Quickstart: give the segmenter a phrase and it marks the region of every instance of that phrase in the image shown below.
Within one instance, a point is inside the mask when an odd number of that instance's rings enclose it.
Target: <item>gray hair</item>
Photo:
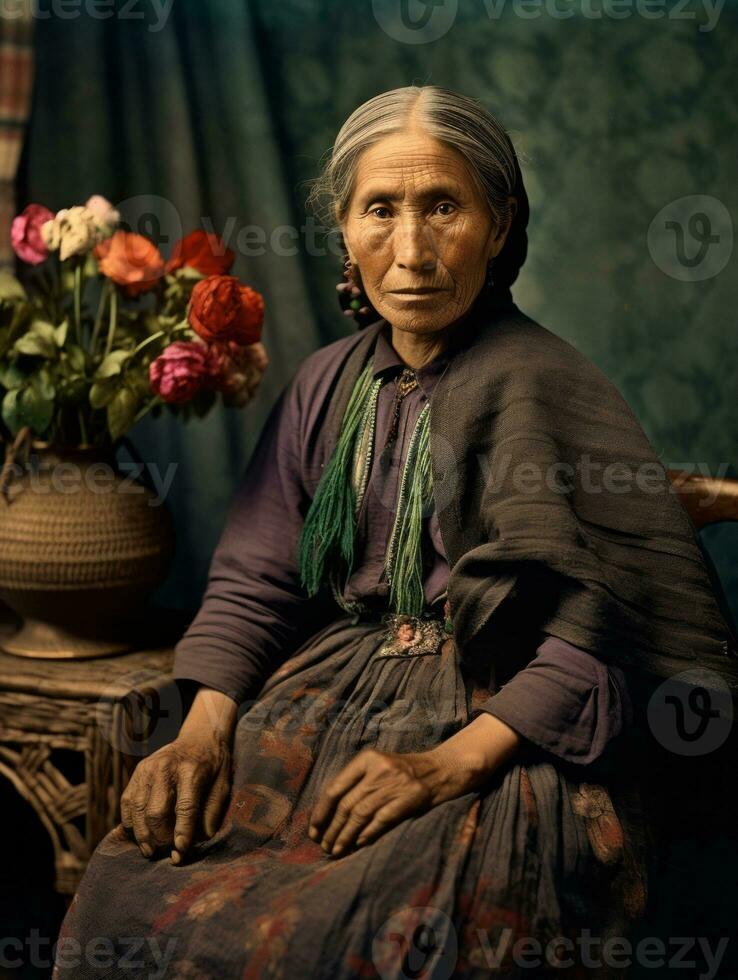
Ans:
[[[495,288],[508,293],[527,255],[528,202],[516,152],[509,136],[501,124],[476,100],[442,87],[411,85],[384,92],[363,103],[345,121],[338,133],[334,145],[323,162],[320,174],[313,180],[306,203],[325,227],[336,230],[336,223],[344,219],[353,193],[358,160],[362,152],[386,136],[402,132],[411,119],[432,136],[462,154],[468,162],[470,176],[485,199],[495,222],[500,225],[510,219],[509,195],[517,198],[517,211],[504,246],[494,261]]]

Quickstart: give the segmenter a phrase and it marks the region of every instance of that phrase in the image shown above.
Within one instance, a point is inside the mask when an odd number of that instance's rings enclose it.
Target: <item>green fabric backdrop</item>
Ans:
[[[521,153],[531,207],[529,259],[513,293],[519,306],[586,353],[620,387],[667,465],[693,461],[735,477],[738,448],[736,307],[738,282],[726,215],[736,211],[738,17],[729,4],[713,26],[699,3],[679,4],[681,15],[650,20],[640,16],[592,16],[602,3],[530,6],[490,0],[447,1],[431,8],[426,30],[403,26],[399,0],[176,0],[162,26],[148,1],[131,8],[144,18],[49,17],[37,20],[38,71],[31,124],[19,177],[19,205],[36,200],[56,210],[99,191],[118,203],[134,229],[150,231],[149,214],[156,214],[163,244],[202,223],[224,233],[238,253],[238,231],[258,225],[269,239],[276,228],[304,226],[305,187],[343,120],[360,102],[383,90],[412,83],[441,83],[481,100],[508,126]],[[291,251],[267,244],[258,255],[242,247],[233,272],[265,294],[267,309],[264,340],[272,361],[257,401],[242,412],[219,409],[203,421],[143,420],[133,432],[133,441],[150,464],[178,467],[168,500],[178,526],[178,559],[159,597],[178,606],[196,606],[231,495],[269,407],[305,354],[351,330],[335,301],[341,263],[326,245],[301,234]],[[666,264],[659,256],[681,232],[661,232],[661,245],[649,243],[649,226],[662,209],[689,195],[701,195],[693,210],[706,215],[714,237],[696,281],[681,281],[690,262]],[[734,607],[738,610],[738,526],[724,526],[705,533]],[[409,16],[419,18],[425,5],[404,0]],[[700,246],[688,233],[683,252],[694,257]],[[556,9],[575,12],[565,20],[549,13]]]

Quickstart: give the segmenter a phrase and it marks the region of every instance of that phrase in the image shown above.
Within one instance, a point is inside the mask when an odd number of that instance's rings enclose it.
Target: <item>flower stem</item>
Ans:
[[[160,400],[159,396],[154,396],[151,400],[144,405],[135,416],[132,424],[135,425],[156,403]]]
[[[135,356],[136,354],[151,342],[167,335],[166,331],[162,330],[151,335],[137,345],[132,352],[131,357]],[[178,331],[189,330],[189,324],[181,324],[173,328],[169,333],[170,336]]]
[[[88,444],[88,437],[83,413],[81,409],[78,409],[78,415],[80,428],[82,439],[84,444]]]
[[[83,347],[82,334],[81,305],[82,281],[82,263],[77,260],[74,270],[74,313],[78,346]]]
[[[109,325],[105,349],[104,356],[107,357],[112,348],[114,335],[117,323],[117,305],[118,299],[117,290],[113,288],[110,298],[110,314]]]
[[[102,323],[105,308],[111,292],[112,284],[110,280],[106,279],[102,288],[91,339],[89,354],[94,357],[95,348]]]

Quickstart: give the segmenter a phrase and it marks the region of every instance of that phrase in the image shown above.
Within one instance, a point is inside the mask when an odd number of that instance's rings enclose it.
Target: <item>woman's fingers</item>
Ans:
[[[336,814],[330,826],[324,835],[323,840],[326,850],[334,856],[341,854],[354,844],[367,826],[372,822],[376,813],[386,802],[386,792],[376,789],[372,791],[366,787],[363,794],[354,798],[350,794],[346,799],[347,815],[343,818],[338,816],[342,806],[337,807]],[[365,780],[359,787],[365,787]]]
[[[145,819],[150,835],[149,842],[154,848],[171,847],[173,840],[175,792],[174,782],[169,766],[161,765],[154,770],[151,779],[149,792],[145,810]]]
[[[219,772],[208,794],[204,809],[203,822],[204,835],[209,838],[215,834],[222,823],[223,813],[230,794],[231,780],[229,767],[223,766]]]
[[[176,799],[175,808],[174,846],[176,850],[172,852],[172,861],[178,862],[181,856],[189,850],[193,843],[197,829],[198,815],[205,785],[205,778],[202,767],[193,764],[181,763],[177,773]]]
[[[409,799],[397,799],[379,807],[374,814],[373,818],[363,829],[357,839],[357,845],[362,846],[376,839],[389,829],[407,817],[417,812],[419,808],[419,801],[413,801]]]
[[[342,797],[364,777],[370,761],[369,757],[372,750],[360,753],[346,765],[322,792],[312,811],[309,832],[311,839],[318,840],[323,836],[323,832],[333,818],[335,809]]]
[[[124,809],[123,800],[121,804],[122,813],[125,812],[124,825],[131,830],[136,841],[143,855],[149,858],[153,853],[153,848],[150,843],[150,834],[145,815],[150,788],[150,783],[142,774],[126,790],[127,796]]]
[[[313,840],[319,840],[328,853],[338,855],[355,843],[360,845],[377,836],[397,821],[430,805],[431,794],[417,770],[415,757],[411,754],[399,755],[371,750],[366,750],[353,759],[328,787],[316,805],[309,834]]]

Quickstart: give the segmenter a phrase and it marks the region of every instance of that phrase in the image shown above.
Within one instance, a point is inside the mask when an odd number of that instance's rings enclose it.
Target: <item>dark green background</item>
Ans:
[[[231,246],[242,226],[303,226],[306,186],[344,119],[360,102],[386,89],[413,83],[439,83],[481,100],[508,127],[521,154],[531,207],[529,259],[513,293],[519,306],[593,359],[623,392],[665,464],[691,462],[735,476],[738,440],[736,311],[738,296],[735,256],[717,275],[687,283],[662,272],[646,244],[649,226],[661,208],[686,195],[706,195],[736,213],[738,16],[729,2],[711,31],[700,3],[680,4],[681,17],[586,17],[583,5],[572,18],[520,17],[510,2],[498,19],[488,16],[491,2],[461,0],[450,28],[439,39],[413,45],[393,38],[378,24],[400,8],[398,0],[176,0],[161,30],[149,2],[141,0],[131,9],[145,18],[50,17],[37,20],[38,70],[32,118],[19,181],[20,206],[35,200],[57,210],[98,192],[121,204],[125,218],[146,233],[145,213],[159,213],[161,236],[170,239],[203,223],[223,233],[232,225]],[[269,406],[307,352],[351,330],[335,301],[341,263],[329,250],[311,255],[302,236],[294,254],[239,255],[233,272],[264,293],[268,310],[263,338],[272,362],[257,400],[241,412],[218,408],[206,420],[145,419],[133,430],[133,442],[151,465],[178,467],[169,501],[178,527],[178,556],[160,597],[173,605],[196,606],[229,501]],[[734,605],[738,609],[738,527],[711,528],[705,536]],[[449,16],[449,5],[432,15]]]

